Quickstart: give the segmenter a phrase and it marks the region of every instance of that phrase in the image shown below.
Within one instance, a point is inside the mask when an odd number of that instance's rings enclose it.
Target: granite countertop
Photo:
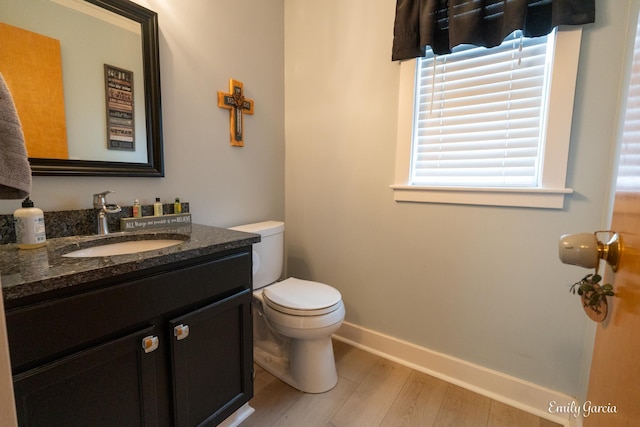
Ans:
[[[18,249],[17,244],[0,245],[0,278],[4,300],[8,306],[15,300],[86,283],[92,281],[111,277],[213,254],[246,246],[260,241],[260,235],[247,233],[216,227],[192,224],[190,233],[184,233],[163,229],[141,232],[121,232],[103,236],[92,235],[64,237],[49,239],[44,247],[27,250]],[[100,244],[140,239],[179,239],[185,242],[170,247],[131,254],[102,257],[70,258],[62,256],[69,252]]]

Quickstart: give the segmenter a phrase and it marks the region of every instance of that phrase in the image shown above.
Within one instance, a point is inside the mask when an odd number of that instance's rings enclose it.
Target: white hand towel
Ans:
[[[30,194],[32,181],[30,164],[29,163],[21,125],[14,102],[2,74],[0,72],[0,199],[24,199]]]

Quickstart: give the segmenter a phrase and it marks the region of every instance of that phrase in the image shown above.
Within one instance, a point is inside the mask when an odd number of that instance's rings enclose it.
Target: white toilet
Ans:
[[[253,245],[253,283],[254,361],[269,372],[295,388],[308,393],[321,393],[332,389],[336,384],[338,379],[335,364],[331,336],[340,326],[344,319],[345,311],[340,292],[327,284],[292,278],[278,282],[283,270],[284,244],[284,222],[268,221],[258,223],[230,227],[234,230],[260,234],[261,242]]]

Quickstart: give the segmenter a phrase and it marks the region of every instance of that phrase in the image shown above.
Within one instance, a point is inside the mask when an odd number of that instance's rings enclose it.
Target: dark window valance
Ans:
[[[534,37],[549,34],[557,25],[580,25],[595,22],[595,0],[397,0],[393,43],[392,60],[403,60],[424,56],[426,46],[430,46],[436,55],[450,53],[452,48],[461,44],[470,44],[478,46],[491,47],[499,45],[509,34],[518,29],[523,31],[525,37]]]

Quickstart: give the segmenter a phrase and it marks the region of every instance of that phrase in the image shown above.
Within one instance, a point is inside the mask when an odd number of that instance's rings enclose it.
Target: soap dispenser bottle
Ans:
[[[22,208],[18,209],[14,212],[15,226],[18,247],[21,249],[34,249],[42,246],[46,244],[46,234],[43,210],[34,207],[34,204],[28,196],[22,203]]]

